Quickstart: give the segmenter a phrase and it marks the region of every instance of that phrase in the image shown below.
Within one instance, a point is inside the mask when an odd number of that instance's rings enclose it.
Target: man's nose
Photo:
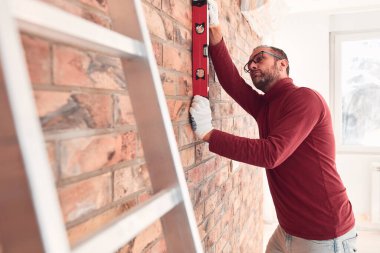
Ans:
[[[248,69],[253,70],[251,69],[256,69],[257,67],[256,63],[253,61],[252,60],[248,66]]]

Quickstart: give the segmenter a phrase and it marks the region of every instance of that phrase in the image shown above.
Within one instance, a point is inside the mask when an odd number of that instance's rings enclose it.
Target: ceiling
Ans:
[[[316,12],[314,11],[323,12],[327,12],[333,14],[333,13],[350,12],[367,11],[376,10],[380,10],[380,0],[282,0],[287,4],[289,13],[310,12]]]

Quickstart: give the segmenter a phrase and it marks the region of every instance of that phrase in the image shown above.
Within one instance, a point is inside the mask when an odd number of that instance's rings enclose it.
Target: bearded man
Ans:
[[[275,47],[261,45],[254,49],[244,69],[250,76],[255,87],[263,92],[262,95],[246,83],[232,61],[225,45],[218,20],[217,5],[213,0],[209,0],[210,38],[210,55],[219,81],[224,90],[245,110],[256,119],[259,129],[260,139],[239,137],[213,128],[209,99],[195,95],[190,110],[193,131],[201,139],[209,143],[210,151],[230,159],[265,168],[270,191],[274,202],[279,225],[269,241],[265,253],[301,253],[356,252],[356,235],[354,214],[343,183],[336,169],[335,156],[335,142],[330,111],[323,97],[317,92],[311,89],[294,85],[293,81],[289,76],[289,61],[284,51]]]

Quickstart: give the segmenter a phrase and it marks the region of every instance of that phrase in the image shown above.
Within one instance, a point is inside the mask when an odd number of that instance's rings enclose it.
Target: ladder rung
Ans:
[[[146,57],[146,51],[143,43],[120,34],[88,21],[42,2],[31,0],[13,0],[8,2],[11,6],[12,15],[17,19],[19,26],[22,30],[45,38],[96,51],[119,57],[131,58],[132,57]]]
[[[177,186],[171,188],[165,189],[156,194],[150,199],[142,204],[133,208],[120,218],[116,220],[111,224],[97,233],[87,240],[81,243],[74,248],[73,253],[104,252],[114,252],[118,249],[123,246],[137,235],[143,230],[170,211],[182,201],[180,190]]]

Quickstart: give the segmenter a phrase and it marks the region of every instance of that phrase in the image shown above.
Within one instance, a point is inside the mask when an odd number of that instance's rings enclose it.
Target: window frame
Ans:
[[[376,38],[380,38],[380,28],[379,30],[361,31],[332,32],[330,34],[330,102],[332,114],[331,114],[333,122],[336,144],[336,151],[339,153],[351,153],[380,154],[380,146],[347,145],[342,143],[342,104],[341,65],[341,48],[342,42],[347,41],[363,40]]]

